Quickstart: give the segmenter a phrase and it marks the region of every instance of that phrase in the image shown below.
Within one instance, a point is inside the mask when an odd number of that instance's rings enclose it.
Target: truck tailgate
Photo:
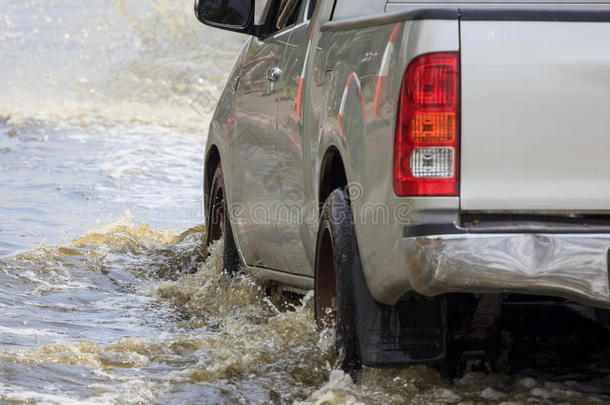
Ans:
[[[462,105],[460,201],[462,210],[505,211],[530,211],[571,210],[575,211],[610,210],[610,22],[526,21],[461,21],[461,51]]]

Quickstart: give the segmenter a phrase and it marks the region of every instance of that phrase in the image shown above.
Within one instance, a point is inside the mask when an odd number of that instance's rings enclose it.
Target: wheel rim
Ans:
[[[327,228],[318,241],[316,261],[315,294],[315,315],[317,324],[319,329],[335,327],[336,321],[336,272],[332,244],[332,239],[329,231]]]

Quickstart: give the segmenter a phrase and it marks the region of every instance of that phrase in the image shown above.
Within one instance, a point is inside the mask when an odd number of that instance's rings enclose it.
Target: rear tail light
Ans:
[[[397,196],[459,196],[459,170],[459,56],[458,52],[443,52],[420,55],[410,63],[403,79],[399,100],[395,139],[394,160],[394,190]]]

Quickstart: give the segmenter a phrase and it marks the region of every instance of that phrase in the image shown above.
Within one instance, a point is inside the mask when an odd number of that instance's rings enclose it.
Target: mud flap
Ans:
[[[382,367],[402,366],[414,364],[437,364],[445,360],[447,353],[447,308],[445,296],[431,298],[415,293],[409,293],[402,297],[395,306],[389,306],[377,303],[371,296],[360,266],[356,265],[353,268],[354,293],[356,302],[356,327],[358,332],[359,350],[362,362],[367,366]],[[354,263],[361,263],[358,259]]]

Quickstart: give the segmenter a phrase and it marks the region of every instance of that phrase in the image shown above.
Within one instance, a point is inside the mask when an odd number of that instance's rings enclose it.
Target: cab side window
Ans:
[[[310,20],[311,20],[314,11],[317,3],[317,0],[309,0],[309,3],[307,13],[307,19]]]
[[[315,7],[316,0],[256,0],[255,7],[255,24],[259,24],[264,26],[265,37],[296,24],[305,18],[306,13],[312,13],[312,7]]]
[[[296,23],[300,14],[302,0],[281,0],[278,15],[275,26],[276,29],[279,30],[283,29]]]
[[[276,0],[255,0],[254,15],[254,25],[261,25],[265,23],[268,12],[270,7]]]

